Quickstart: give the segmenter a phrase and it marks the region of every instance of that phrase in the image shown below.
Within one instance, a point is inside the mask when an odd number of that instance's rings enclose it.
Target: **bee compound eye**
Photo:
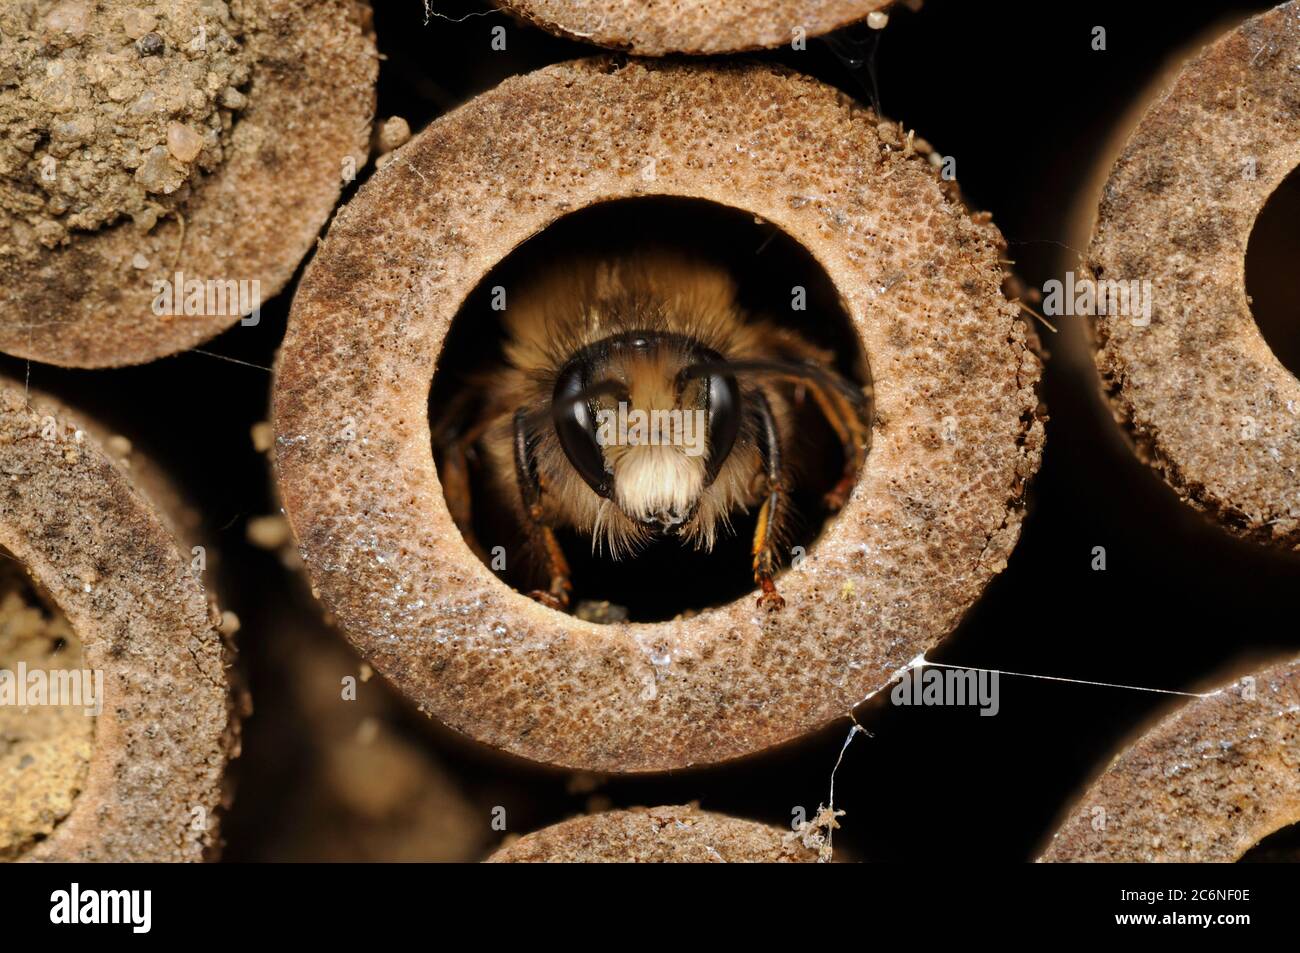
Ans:
[[[608,498],[612,495],[611,477],[606,469],[603,452],[597,440],[596,423],[587,401],[583,396],[583,378],[581,366],[575,366],[562,373],[555,388],[552,405],[554,426],[562,448],[569,462],[592,490],[602,497]]]
[[[709,458],[706,473],[707,484],[711,484],[717,476],[735,444],[739,429],[741,416],[741,397],[736,379],[732,375],[714,372],[707,375],[705,379],[707,385]]]

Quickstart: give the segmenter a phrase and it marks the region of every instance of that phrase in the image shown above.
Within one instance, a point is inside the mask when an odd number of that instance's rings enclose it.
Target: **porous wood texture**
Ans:
[[[598,59],[561,64],[508,81],[437,121],[398,152],[339,214],[297,292],[274,383],[275,466],[281,498],[315,588],[357,649],[427,713],[480,741],[538,761],[597,771],[663,770],[739,757],[799,736],[844,715],[947,634],[1007,560],[1019,532],[1025,483],[1039,463],[1042,438],[1035,388],[1040,370],[1014,306],[1003,297],[1002,237],[986,219],[973,217],[901,131],[819,82],[774,67]],[[744,210],[782,229],[814,254],[836,287],[867,354],[876,388],[873,447],[852,498],[801,564],[778,580],[788,605],[778,614],[758,611],[751,595],[694,617],[655,624],[591,624],[546,608],[511,589],[474,557],[448,513],[431,452],[427,395],[447,329],[469,292],[516,246],[567,213],[604,201],[652,194],[693,197]]]
[[[724,3],[707,0],[494,0],[497,6],[549,32],[600,46],[654,57],[673,53],[706,54],[770,48],[792,43],[800,34],[809,39],[865,18],[869,13],[889,7],[894,0],[728,0]]]
[[[263,303],[285,286],[316,239],[344,186],[347,159],[359,169],[367,156],[378,60],[369,26],[370,6],[357,0],[256,0],[247,5],[245,42],[253,47],[256,63],[246,106],[236,114],[229,155],[213,175],[200,177],[182,208],[183,222],[169,218],[143,234],[130,220],[95,232],[75,234],[70,243],[52,251],[37,244],[32,234],[0,235],[8,249],[0,258],[0,351],[63,366],[100,367],[136,364],[194,347],[242,319],[240,314],[155,315],[155,281],[173,281],[176,273],[201,281],[259,281]]]
[[[217,819],[223,800],[222,778],[227,759],[237,753],[238,735],[228,674],[230,650],[217,630],[218,614],[169,527],[185,521],[163,518],[126,466],[103,450],[94,424],[50,400],[26,394],[22,385],[0,379],[0,545],[19,560],[79,635],[87,668],[103,671],[104,707],[96,719],[93,749],[85,784],[68,815],[51,834],[20,856],[25,860],[94,861],[185,861],[210,857],[218,843]],[[132,468],[146,465],[133,456]]]
[[[1253,318],[1245,287],[1245,254],[1255,219],[1273,191],[1300,161],[1300,4],[1292,2],[1244,22],[1187,63],[1165,95],[1148,111],[1123,150],[1105,186],[1087,259],[1088,271],[1099,280],[1151,281],[1152,303],[1149,327],[1134,324],[1131,316],[1100,317],[1092,321],[1097,366],[1116,415],[1143,455],[1186,502],[1209,513],[1234,532],[1291,549],[1300,545],[1300,383],[1270,350]]]
[[[575,818],[525,836],[493,853],[487,863],[814,863],[819,858],[816,851],[803,846],[793,834],[768,825],[704,811],[692,806],[672,806],[615,811]]]
[[[1265,837],[1300,820],[1300,660],[1292,660],[1238,680],[1211,695],[1189,701],[1121,752],[1073,807],[1041,856],[1041,861],[1190,862],[1234,862]]]

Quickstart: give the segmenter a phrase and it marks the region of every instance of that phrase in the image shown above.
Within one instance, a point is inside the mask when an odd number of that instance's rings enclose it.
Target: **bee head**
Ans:
[[[605,339],[576,353],[558,375],[552,402],[552,415],[557,436],[567,459],[593,492],[615,503],[626,516],[657,534],[677,534],[691,521],[704,491],[712,484],[735,443],[741,419],[741,393],[734,376],[714,370],[700,370],[706,363],[718,361],[718,355],[685,338],[659,332],[632,332]]]

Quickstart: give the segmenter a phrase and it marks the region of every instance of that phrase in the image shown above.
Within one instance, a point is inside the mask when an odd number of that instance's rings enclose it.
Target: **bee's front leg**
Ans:
[[[777,611],[784,607],[786,600],[777,592],[774,580],[778,562],[777,551],[780,533],[786,514],[786,494],[783,475],[780,435],[772,415],[770,404],[762,393],[756,391],[753,398],[754,408],[760,425],[759,442],[763,460],[768,493],[760,509],[752,547],[754,579],[761,591],[756,605],[769,611]]]
[[[870,432],[859,410],[846,400],[843,394],[824,386],[819,382],[810,382],[809,388],[824,417],[831,426],[840,442],[844,456],[844,467],[837,483],[824,497],[824,501],[829,510],[836,513],[846,504],[856,483],[860,469],[865,460],[870,442]]]
[[[517,480],[521,495],[531,550],[541,556],[545,562],[549,583],[548,590],[535,590],[529,593],[531,598],[558,611],[567,611],[572,589],[569,567],[552,528],[545,523],[542,502],[542,482],[537,472],[533,453],[534,447],[527,426],[528,410],[520,408],[514,416],[514,454]]]
[[[773,488],[761,507],[753,545],[753,562],[754,578],[762,591],[756,605],[773,612],[784,607],[786,601],[776,590],[774,579],[777,566],[775,536],[772,530],[772,514],[782,507],[784,493],[778,488]]]
[[[485,564],[490,565],[491,559],[474,534],[471,483],[469,463],[470,454],[483,429],[481,424],[476,430],[456,438],[439,447],[440,475],[449,512],[474,554]]]
[[[568,611],[572,588],[570,569],[553,531],[550,527],[536,519],[532,530],[536,533],[535,549],[541,552],[546,562],[550,587],[546,590],[534,590],[529,593],[530,597],[543,604],[558,611]]]

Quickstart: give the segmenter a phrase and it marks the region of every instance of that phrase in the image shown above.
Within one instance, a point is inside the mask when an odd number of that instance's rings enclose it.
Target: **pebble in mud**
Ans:
[[[139,38],[136,42],[137,49],[142,56],[150,56],[159,54],[165,49],[165,42],[161,36],[154,32],[149,32]]]

